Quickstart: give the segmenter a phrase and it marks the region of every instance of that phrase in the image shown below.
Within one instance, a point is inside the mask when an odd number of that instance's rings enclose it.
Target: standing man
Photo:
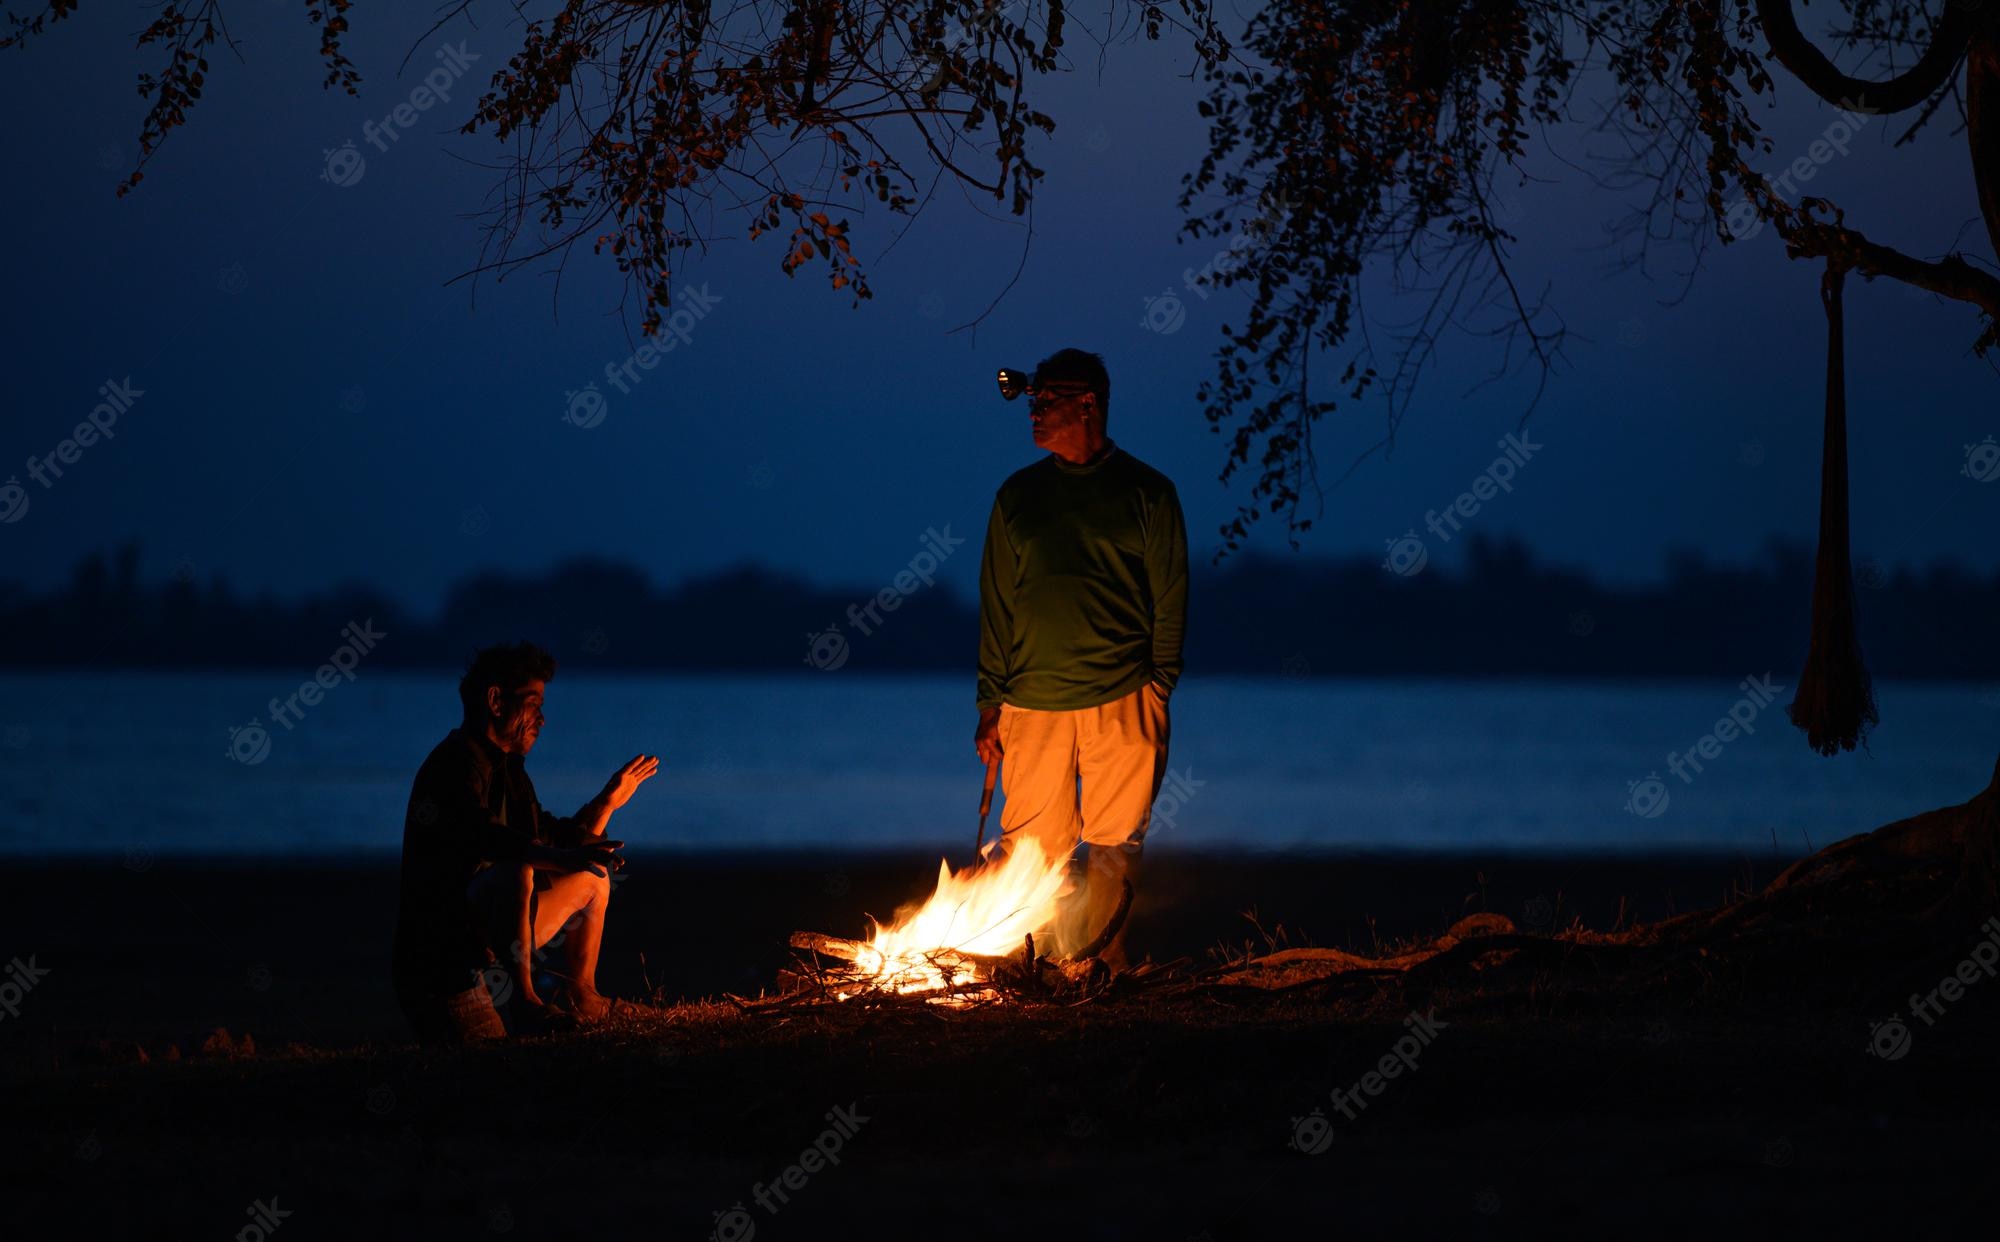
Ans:
[[[1051,857],[1071,856],[1080,840],[1091,847],[1085,879],[1056,932],[1059,952],[1076,953],[1099,935],[1115,915],[1128,885],[1135,885],[1142,842],[1166,767],[1169,736],[1168,700],[1180,677],[1188,579],[1186,533],[1172,481],[1116,446],[1107,436],[1109,378],[1100,355],[1066,348],[1040,362],[1027,386],[1034,439],[1050,455],[1008,477],[996,495],[983,552],[975,746],[987,764],[1004,757],[1000,851],[1024,836],[1036,839]],[[1099,956],[1115,969],[1125,966],[1123,925]]]

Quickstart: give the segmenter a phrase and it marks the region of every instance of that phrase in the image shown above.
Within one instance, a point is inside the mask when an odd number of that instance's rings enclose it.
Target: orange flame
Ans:
[[[888,926],[877,926],[870,948],[859,953],[854,964],[859,973],[873,976],[878,985],[901,993],[945,988],[949,977],[963,983],[971,970],[961,955],[993,957],[1019,953],[1026,935],[1044,933],[1055,921],[1058,905],[1068,888],[1067,858],[1050,859],[1038,842],[1024,837],[997,863],[953,873],[947,863],[941,861],[936,891],[917,909]]]

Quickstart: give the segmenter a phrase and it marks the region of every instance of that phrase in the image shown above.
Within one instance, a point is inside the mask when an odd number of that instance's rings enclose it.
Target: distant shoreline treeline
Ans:
[[[747,670],[971,670],[976,647],[976,606],[941,583],[902,595],[895,610],[849,616],[890,584],[830,589],[753,566],[695,578],[663,591],[630,566],[580,559],[535,577],[480,573],[455,585],[436,619],[420,618],[373,587],[352,584],[300,602],[238,597],[224,581],[141,583],[136,545],[80,561],[67,588],[38,596],[0,581],[1,664],[13,667],[312,667],[327,659],[348,623],[368,621],[384,636],[365,657],[371,667],[458,668],[476,646],[524,637],[542,643],[570,669]],[[1522,544],[1472,539],[1464,572],[1446,573],[1434,565],[1404,577],[1373,561],[1252,556],[1192,572],[1187,663],[1205,673],[1282,675],[1609,676],[1729,676],[1795,671],[1804,656],[1812,555],[1804,546],[1773,543],[1756,569],[1720,568],[1685,553],[1670,556],[1664,582],[1643,588],[1608,588],[1585,574],[1537,565]],[[2000,573],[1984,579],[1951,566],[1889,572],[1863,563],[1857,570],[1862,636],[1877,676],[1961,680],[2000,679]]]

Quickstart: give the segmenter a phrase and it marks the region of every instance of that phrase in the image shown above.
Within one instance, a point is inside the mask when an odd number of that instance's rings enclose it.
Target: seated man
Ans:
[[[479,650],[459,684],[464,721],[433,750],[417,774],[406,814],[393,971],[398,1001],[422,1040],[449,1043],[504,1035],[495,1002],[513,1001],[519,1029],[544,1030],[604,1016],[610,1006],[595,988],[595,966],[611,887],[609,873],[624,866],[618,843],[603,836],[607,821],[658,768],[658,758],[641,754],[629,762],[572,818],[557,818],[543,809],[522,764],[544,725],[543,696],[556,662],[541,648],[525,643]],[[531,962],[562,930],[566,1012],[549,1005],[535,990]]]

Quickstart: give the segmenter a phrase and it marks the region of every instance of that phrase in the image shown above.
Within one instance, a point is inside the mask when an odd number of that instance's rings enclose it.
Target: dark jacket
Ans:
[[[473,986],[473,977],[487,962],[487,947],[468,905],[467,886],[483,866],[524,863],[530,844],[574,848],[585,834],[576,819],[553,816],[541,806],[519,756],[503,753],[486,738],[456,728],[435,747],[417,773],[406,812],[401,867],[400,899],[394,954],[394,977],[399,994],[452,994]],[[546,879],[538,872],[537,887],[546,887]]]

